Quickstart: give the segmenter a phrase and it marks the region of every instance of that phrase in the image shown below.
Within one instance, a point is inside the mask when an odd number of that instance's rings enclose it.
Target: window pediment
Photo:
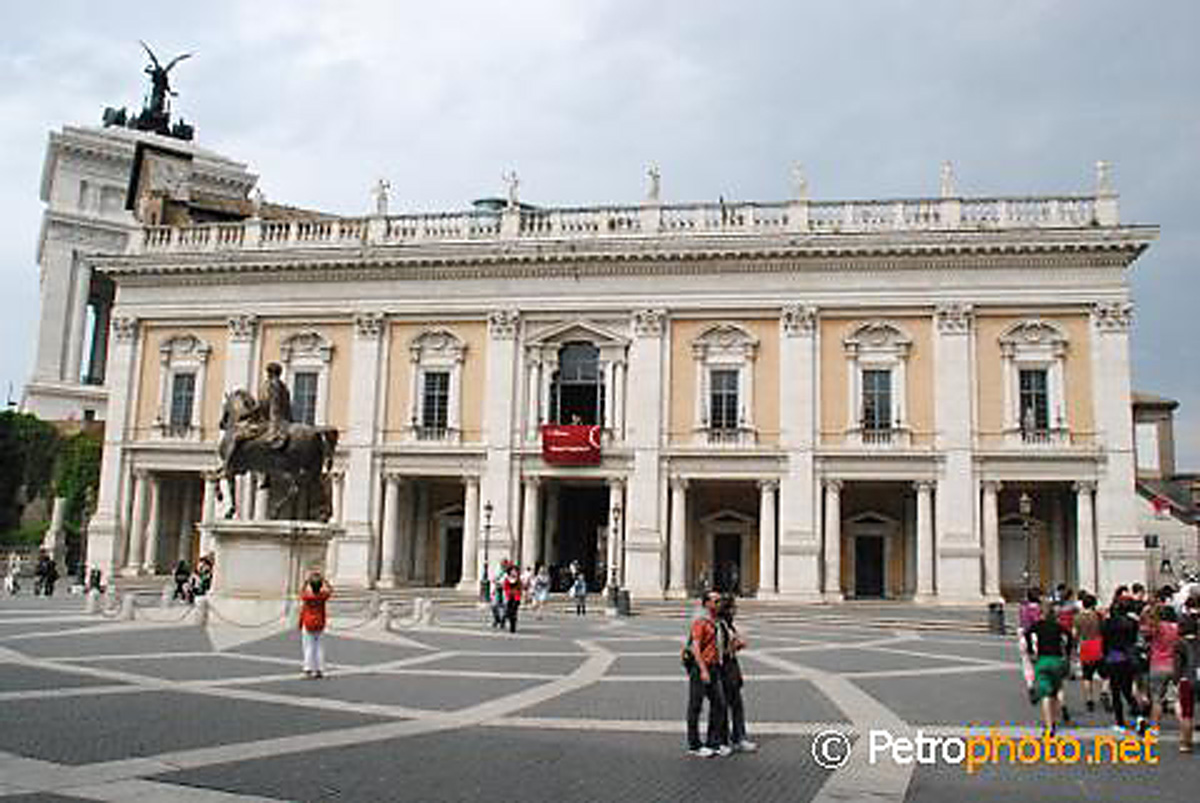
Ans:
[[[868,353],[873,352],[906,355],[912,344],[912,339],[899,327],[887,321],[875,320],[858,326],[843,342],[847,353]]]
[[[292,335],[284,340],[280,347],[281,362],[288,363],[295,361],[312,360],[327,363],[332,359],[333,344],[316,330],[309,330]]]
[[[414,362],[425,363],[454,363],[461,362],[465,354],[466,346],[456,335],[446,329],[437,329],[426,331],[413,338],[409,345],[411,358]]]
[[[586,320],[574,320],[552,326],[530,339],[529,347],[554,350],[570,342],[587,342],[597,347],[625,347],[630,343],[628,339],[604,327]]]
[[[1064,331],[1056,324],[1040,319],[1027,319],[1010,326],[998,338],[1002,351],[1007,356],[1022,350],[1042,350],[1047,351],[1060,356],[1068,347],[1068,339]]]
[[[188,334],[173,335],[160,346],[160,358],[164,364],[173,364],[179,362],[205,363],[211,352],[211,347],[194,335]]]
[[[724,322],[709,327],[692,341],[693,355],[701,361],[711,361],[721,357],[743,360],[754,358],[759,342],[757,338],[742,326],[734,323]]]

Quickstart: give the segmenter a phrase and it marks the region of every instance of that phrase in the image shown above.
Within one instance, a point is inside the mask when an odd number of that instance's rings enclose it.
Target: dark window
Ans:
[[[713,370],[710,375],[710,410],[709,425],[710,429],[725,430],[736,430],[739,424],[738,370]]]
[[[1049,427],[1048,375],[1047,369],[1022,369],[1019,373],[1020,397],[1020,421],[1021,429],[1026,432],[1045,432]]]
[[[603,374],[601,370],[599,349],[589,343],[569,343],[562,348],[559,354],[559,369],[554,376],[550,402],[549,419],[550,423],[596,425],[603,421],[604,411]]]
[[[446,432],[448,424],[449,390],[450,374],[445,371],[426,371],[423,376],[422,417],[421,426],[424,434],[432,436],[441,436]]]
[[[870,431],[889,430],[892,426],[892,404],[891,371],[871,369],[862,371],[862,396],[863,412],[862,429]]]
[[[316,419],[318,376],[317,372],[298,372],[294,374],[292,392],[292,417],[294,422],[310,425],[315,425]]]
[[[172,382],[169,424],[172,430],[187,430],[191,427],[195,388],[195,374],[190,372],[180,372],[174,374]]]

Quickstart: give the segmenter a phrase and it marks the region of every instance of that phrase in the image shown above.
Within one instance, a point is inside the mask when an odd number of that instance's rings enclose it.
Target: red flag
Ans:
[[[542,426],[543,459],[546,463],[557,465],[598,465],[601,461],[600,427],[595,425],[551,425]]]

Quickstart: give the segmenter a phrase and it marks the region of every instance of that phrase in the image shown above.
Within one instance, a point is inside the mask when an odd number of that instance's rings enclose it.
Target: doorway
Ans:
[[[860,598],[882,598],[884,594],[884,537],[880,535],[857,535],[854,540],[854,575],[855,597]]]
[[[713,543],[713,570],[714,589],[720,592],[740,594],[742,573],[741,558],[742,547],[740,534],[735,532],[719,532],[714,534]]]
[[[460,522],[446,527],[444,534],[442,558],[441,586],[455,586],[460,582],[462,570],[463,542],[463,528]]]
[[[557,564],[550,567],[553,591],[566,591],[571,582],[569,568],[574,561],[578,564],[587,581],[589,590],[597,591],[604,587],[607,569],[604,547],[599,535],[608,524],[609,494],[607,485],[595,484],[591,485],[563,485],[559,487]]]

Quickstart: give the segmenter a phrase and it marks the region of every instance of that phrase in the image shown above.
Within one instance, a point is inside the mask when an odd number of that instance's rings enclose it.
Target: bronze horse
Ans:
[[[235,477],[249,471],[262,473],[277,488],[283,482],[285,493],[275,500],[271,510],[271,519],[306,488],[310,491],[309,497],[320,500],[318,509],[301,518],[328,520],[331,513],[330,496],[325,473],[331,466],[338,439],[338,430],[332,427],[318,427],[294,423],[286,424],[286,441],[281,445],[274,444],[266,434],[266,419],[261,407],[247,391],[238,389],[227,394],[220,423],[223,433],[217,449],[223,464],[217,476],[225,481],[230,496],[225,518],[233,518],[237,511]]]

